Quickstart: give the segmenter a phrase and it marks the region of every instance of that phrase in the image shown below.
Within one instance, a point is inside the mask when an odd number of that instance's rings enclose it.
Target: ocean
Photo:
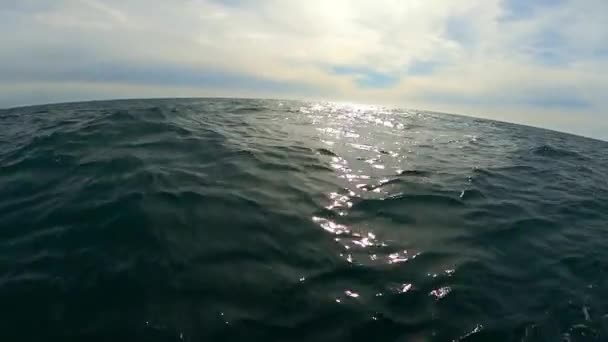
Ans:
[[[165,99],[108,101],[47,105],[0,110],[0,341],[604,341],[608,341],[608,143],[536,128],[460,116],[412,110],[324,102],[224,99]]]

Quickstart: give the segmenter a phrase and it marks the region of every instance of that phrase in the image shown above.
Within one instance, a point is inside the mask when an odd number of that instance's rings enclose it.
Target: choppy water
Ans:
[[[0,111],[0,336],[3,341],[540,341],[608,341],[608,143],[516,125],[424,112],[338,104],[250,100],[208,99],[115,101],[28,107]]]

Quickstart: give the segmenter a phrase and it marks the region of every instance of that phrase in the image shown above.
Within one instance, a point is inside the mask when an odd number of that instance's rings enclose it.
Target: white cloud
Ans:
[[[602,76],[608,69],[608,49],[603,46],[608,39],[608,3],[601,0],[539,1],[530,9],[509,10],[509,0],[456,0],[452,1],[412,0],[261,0],[135,1],[101,0],[25,1],[0,6],[0,36],[3,42],[0,71],[12,76],[0,81],[4,89],[14,89],[2,96],[2,103],[10,103],[9,94],[16,94],[22,85],[31,82],[39,89],[45,85],[70,93],[70,84],[80,83],[92,93],[108,85],[122,84],[132,96],[172,96],[183,92],[232,96],[254,94],[273,96],[272,89],[249,89],[239,85],[222,84],[211,90],[209,85],[167,83],[167,73],[159,73],[158,79],[146,78],[147,83],[131,82],[122,75],[116,80],[108,70],[112,65],[161,67],[166,66],[171,70],[227,72],[246,75],[252,79],[301,84],[308,92],[283,92],[280,96],[305,97],[392,104],[454,112],[461,112],[587,134],[597,134],[597,125],[608,125],[603,109],[608,103],[604,96],[608,83]],[[397,80],[374,88],[360,85],[361,73],[373,75],[389,75]],[[93,75],[70,80],[70,76],[80,72]],[[358,72],[336,72],[336,67],[349,68]],[[427,69],[416,74],[413,69],[422,65]],[[30,102],[40,102],[33,96]]]

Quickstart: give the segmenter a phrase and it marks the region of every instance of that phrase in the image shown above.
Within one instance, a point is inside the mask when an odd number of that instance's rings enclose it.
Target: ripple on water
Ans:
[[[605,143],[526,127],[428,112],[338,103],[225,99],[171,99],[93,102],[0,110],[0,300],[0,337],[4,340],[133,340],[186,341],[208,340],[355,341],[471,341],[606,340],[608,311],[605,252],[608,191],[605,175],[608,168]]]

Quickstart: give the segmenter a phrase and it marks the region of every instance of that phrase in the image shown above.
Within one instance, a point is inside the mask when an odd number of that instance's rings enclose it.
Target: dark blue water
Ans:
[[[14,341],[608,341],[608,143],[529,127],[434,113],[340,104],[253,100],[182,99],[93,102],[0,110],[0,340]]]

